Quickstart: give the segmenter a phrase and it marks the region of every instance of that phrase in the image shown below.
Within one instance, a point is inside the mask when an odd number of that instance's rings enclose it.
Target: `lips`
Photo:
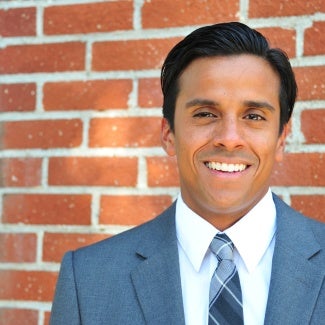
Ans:
[[[248,169],[248,165],[242,164],[241,163],[235,164],[231,164],[216,162],[205,162],[205,164],[209,169],[218,171],[227,172],[239,172],[244,171],[247,167]]]

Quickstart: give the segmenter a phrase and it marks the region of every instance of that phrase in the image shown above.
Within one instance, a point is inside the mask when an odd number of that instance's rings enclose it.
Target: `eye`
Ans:
[[[215,118],[216,116],[216,115],[210,112],[205,112],[206,111],[202,112],[199,112],[193,115],[193,117],[198,118]]]
[[[254,113],[249,113],[251,114],[247,114],[244,118],[249,120],[260,121],[264,120],[266,119],[262,116],[258,114]]]

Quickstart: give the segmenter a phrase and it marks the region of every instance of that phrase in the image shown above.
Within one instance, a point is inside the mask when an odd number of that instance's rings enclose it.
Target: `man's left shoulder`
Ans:
[[[311,232],[320,246],[324,249],[325,247],[325,223],[322,222],[305,215],[289,206],[282,200],[277,196],[273,195],[277,213],[277,222],[282,232],[283,231],[295,233],[299,233],[303,238],[303,235]]]

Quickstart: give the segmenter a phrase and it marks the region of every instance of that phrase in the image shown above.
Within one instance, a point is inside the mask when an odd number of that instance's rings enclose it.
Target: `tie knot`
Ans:
[[[232,242],[228,236],[226,234],[222,233],[218,233],[213,239],[210,245],[210,249],[218,259],[219,261],[222,260],[233,260],[233,252],[234,246]]]

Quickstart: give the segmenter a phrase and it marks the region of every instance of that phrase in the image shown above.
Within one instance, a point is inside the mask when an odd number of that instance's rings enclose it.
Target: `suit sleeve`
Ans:
[[[75,279],[74,273],[73,260],[73,252],[67,252],[62,261],[58,279],[56,287],[55,294],[52,306],[50,321],[50,325],[61,325],[65,324],[74,325],[81,325],[78,301]]]

